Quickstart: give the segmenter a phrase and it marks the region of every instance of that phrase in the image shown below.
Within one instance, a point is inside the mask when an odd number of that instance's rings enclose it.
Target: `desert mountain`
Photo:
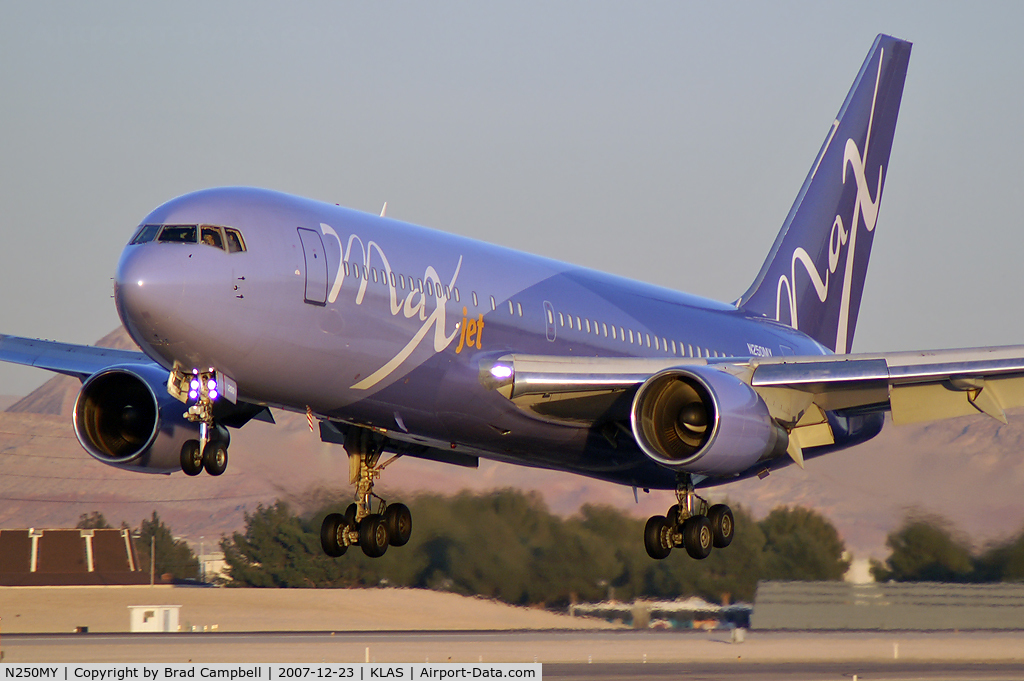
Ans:
[[[114,524],[124,520],[135,526],[155,509],[177,533],[198,544],[200,536],[208,542],[244,527],[244,513],[280,498],[300,502],[313,490],[347,490],[347,460],[341,447],[322,443],[308,429],[304,415],[275,412],[276,426],[255,421],[233,433],[229,470],[219,478],[135,474],[105,466],[91,459],[79,446],[71,425],[71,411],[80,384],[72,378],[56,377],[0,413],[0,528],[73,526],[80,514],[99,510]],[[1024,413],[1015,413],[1007,426],[983,415],[897,428],[889,422],[881,435],[865,445],[809,461],[805,472],[792,465],[762,480],[754,479],[711,490],[708,496],[746,506],[760,516],[781,504],[798,504],[818,509],[834,522],[857,557],[885,557],[885,535],[899,525],[907,511],[922,511],[943,514],[979,546],[1019,531],[1024,523]],[[385,498],[408,499],[419,492],[454,493],[464,489],[485,490],[508,486],[539,491],[553,510],[569,515],[586,503],[611,504],[642,517],[665,512],[674,500],[670,492],[641,493],[636,504],[631,489],[565,474],[482,461],[478,470],[406,458],[389,467],[377,489]],[[97,343],[108,347],[135,348],[120,328]]]

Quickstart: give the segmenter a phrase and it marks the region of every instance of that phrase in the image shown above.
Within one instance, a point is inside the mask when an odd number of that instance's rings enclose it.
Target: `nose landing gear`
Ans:
[[[207,473],[213,476],[220,476],[226,471],[228,460],[229,432],[224,426],[216,423],[213,414],[213,405],[220,395],[220,387],[216,370],[212,368],[203,372],[194,369],[190,376],[176,368],[170,373],[167,385],[169,394],[186,404],[190,399],[195,401],[184,415],[189,421],[199,423],[199,440],[188,440],[182,447],[180,460],[182,471],[191,476],[197,475],[205,469]]]
[[[397,455],[382,464],[378,464],[384,443],[384,438],[365,428],[352,428],[347,434],[344,446],[349,456],[350,468],[350,483],[356,487],[355,502],[349,505],[345,514],[331,513],[324,520],[321,527],[321,546],[326,555],[336,557],[343,555],[350,546],[358,545],[368,557],[383,556],[389,546],[403,546],[410,540],[412,529],[412,517],[408,507],[400,503],[389,504],[373,492],[374,480],[379,478],[383,469],[401,455]],[[373,512],[373,498],[379,501],[377,512]]]
[[[709,556],[713,548],[726,548],[734,537],[734,521],[732,512],[726,504],[711,505],[704,499],[695,494],[690,474],[680,474],[676,491],[678,503],[670,508],[666,516],[653,516],[647,521],[644,534],[644,544],[649,557],[660,560],[666,558],[674,547],[683,547],[691,557],[700,560]]]

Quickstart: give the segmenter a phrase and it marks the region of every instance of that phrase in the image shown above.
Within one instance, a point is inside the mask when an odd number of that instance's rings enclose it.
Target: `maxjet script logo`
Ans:
[[[880,54],[878,69],[863,153],[852,138],[847,138],[843,161],[843,184],[846,183],[848,171],[851,171],[857,189],[850,229],[845,226],[840,215],[836,215],[830,232],[828,248],[828,270],[822,275],[816,270],[813,259],[803,247],[797,247],[792,254],[790,274],[780,276],[777,286],[777,303],[776,320],[780,321],[784,287],[792,327],[799,330],[797,291],[795,286],[797,263],[801,264],[809,277],[819,300],[823,303],[828,299],[830,277],[836,273],[844,246],[846,251],[835,351],[839,355],[847,352],[850,298],[851,294],[858,226],[862,219],[867,232],[872,232],[876,225],[879,202],[882,190],[884,168],[879,164],[876,196],[872,199],[866,176],[866,164],[884,55],[884,49]],[[821,154],[823,158],[832,141],[831,137]]]
[[[460,255],[450,281],[445,285],[433,266],[426,266],[420,285],[414,286],[410,277],[410,291],[404,298],[400,298],[396,281],[397,274],[393,270],[384,252],[376,242],[370,241],[365,244],[359,236],[354,234],[349,237],[347,244],[343,244],[335,229],[321,222],[320,226],[324,235],[333,237],[338,242],[343,262],[362,270],[355,301],[358,306],[362,304],[369,281],[366,274],[374,266],[372,260],[375,254],[379,259],[383,280],[389,290],[390,313],[394,316],[401,314],[407,319],[418,318],[422,323],[407,344],[393,357],[375,372],[351,386],[352,389],[363,390],[371,388],[390,375],[411,355],[433,329],[433,352],[438,353],[446,349],[459,333],[458,327],[450,334],[446,334],[446,292],[454,289],[463,262]],[[345,268],[340,262],[334,282],[328,296],[328,302],[333,304],[337,299],[345,279]],[[482,317],[477,323],[477,348],[483,326]],[[462,333],[468,335],[465,322]],[[360,251],[354,251],[357,244]]]

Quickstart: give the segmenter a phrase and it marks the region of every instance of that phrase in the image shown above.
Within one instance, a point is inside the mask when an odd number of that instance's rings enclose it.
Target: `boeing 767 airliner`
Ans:
[[[210,189],[175,198],[146,215],[123,251],[116,273],[115,296],[119,317],[142,353],[0,336],[0,359],[76,376],[84,382],[74,410],[74,429],[85,451],[103,463],[140,472],[220,475],[227,467],[229,432],[253,419],[271,420],[271,408],[304,413],[319,422],[320,437],[347,451],[355,500],[346,513],[327,516],[320,532],[324,552],[337,557],[356,544],[370,557],[407,542],[413,525],[409,509],[373,494],[384,453],[472,466],[481,458],[575,473],[634,487],[676,490],[678,504],[647,522],[643,542],[652,558],[665,558],[675,546],[700,559],[733,540],[733,515],[725,504],[709,505],[696,490],[753,476],[868,440],[881,430],[886,410],[896,424],[982,412],[1005,422],[1004,409],[1024,405],[1024,346],[945,351],[850,354],[911,48],[910,43],[880,34],[874,42],[763,265],[748,290],[734,303],[717,302],[325,203],[250,187]]]

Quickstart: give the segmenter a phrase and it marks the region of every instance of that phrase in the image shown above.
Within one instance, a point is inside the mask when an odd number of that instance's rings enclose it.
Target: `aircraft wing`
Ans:
[[[141,352],[18,337],[0,334],[0,361],[36,367],[75,377],[82,380],[102,369],[117,364],[154,364],[153,360]]]
[[[972,349],[766,358],[592,358],[507,355],[481,366],[481,381],[497,390],[521,408],[544,418],[582,423],[628,418],[629,400],[641,384],[656,373],[672,368],[705,367],[731,373],[752,387],[765,402],[771,415],[790,430],[824,423],[824,411],[854,414],[889,410],[897,424],[984,413],[1006,423],[1005,409],[1024,406],[1024,345]],[[803,446],[828,443],[804,436]]]

